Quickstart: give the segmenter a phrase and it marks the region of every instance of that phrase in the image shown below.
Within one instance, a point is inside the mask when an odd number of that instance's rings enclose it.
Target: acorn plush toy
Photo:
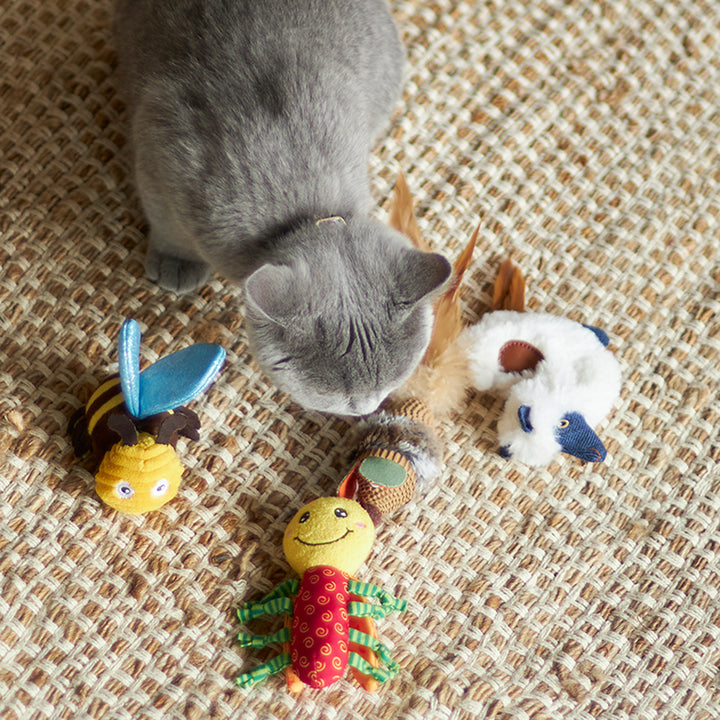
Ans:
[[[273,659],[238,677],[235,682],[242,687],[248,687],[281,670],[285,669],[288,688],[296,692],[306,685],[316,688],[328,687],[342,677],[349,666],[362,687],[372,691],[397,672],[398,668],[385,645],[380,642],[375,631],[374,620],[405,609],[407,604],[375,585],[356,580],[353,576],[369,554],[375,538],[374,524],[366,511],[354,500],[336,497],[322,497],[302,507],[288,524],[284,535],[283,548],[288,562],[300,578],[287,580],[261,600],[244,604],[237,613],[242,624],[263,615],[285,615],[284,628],[267,635],[239,634],[238,639],[242,646],[261,648],[276,643],[282,644],[283,651]]]
[[[224,350],[216,344],[195,344],[167,356],[139,372],[140,329],[136,321],[128,319],[121,327],[119,339],[119,372],[107,378],[99,385],[86,404],[71,419],[70,428],[75,454],[79,457],[92,449],[99,466],[95,477],[98,496],[110,507],[129,514],[138,514],[159,508],[174,498],[179,488],[183,467],[175,452],[179,434],[197,441],[200,424],[197,415],[184,405],[205,390],[219,371],[225,356]]]
[[[463,327],[459,297],[462,280],[471,260],[477,238],[477,229],[454,264],[452,276],[447,288],[435,303],[432,335],[424,357],[412,376],[381,407],[360,425],[360,435],[351,470],[339,486],[338,494],[344,497],[356,497],[377,524],[383,516],[405,505],[413,496],[417,484],[431,481],[439,476],[443,466],[443,448],[435,428],[436,421],[462,407],[470,380],[466,353],[458,340]],[[395,187],[390,223],[396,229],[404,233],[422,250],[431,251],[421,236],[414,215],[412,198],[404,177],[401,173]]]

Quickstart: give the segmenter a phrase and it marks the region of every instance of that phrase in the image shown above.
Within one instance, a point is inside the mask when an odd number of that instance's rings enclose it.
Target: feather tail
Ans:
[[[453,273],[449,286],[437,302],[435,308],[435,317],[432,335],[429,346],[421,363],[433,366],[459,335],[463,327],[461,309],[459,300],[462,281],[472,259],[479,232],[479,225],[474,232],[465,248],[456,260],[453,266]]]
[[[399,171],[393,193],[393,197],[389,221],[391,227],[406,235],[418,249],[429,252],[430,248],[421,235],[414,211],[414,201],[403,172]]]
[[[494,287],[492,310],[510,310],[520,312],[525,312],[525,280],[521,271],[510,259],[506,259],[500,266]]]
[[[471,262],[479,233],[479,225],[453,265],[453,273],[447,287],[435,303],[433,331],[424,357],[413,375],[393,396],[398,399],[414,398],[425,402],[436,416],[443,416],[460,406],[470,381],[469,370],[466,354],[457,339],[464,327],[460,303],[460,290],[464,276]],[[406,235],[417,248],[430,252],[432,247],[422,238],[415,216],[413,198],[404,175],[401,171],[395,184],[390,219],[391,226]]]

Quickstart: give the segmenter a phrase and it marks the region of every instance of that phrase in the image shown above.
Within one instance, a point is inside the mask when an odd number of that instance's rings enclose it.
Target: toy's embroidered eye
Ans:
[[[348,515],[347,511],[342,508],[336,508],[334,512],[335,512],[336,517],[340,518],[344,518]]]
[[[158,497],[163,495],[169,490],[170,484],[168,480],[162,477],[152,488],[151,493],[153,497]]]
[[[310,513],[308,512],[306,512],[300,517],[299,522],[300,523],[305,523],[310,517]]]
[[[560,429],[564,429],[568,427],[570,423],[569,422],[568,418],[564,418],[558,423],[557,427]]]
[[[122,498],[127,499],[134,495],[134,490],[130,483],[126,481],[121,481],[116,487],[116,491],[118,495]]]

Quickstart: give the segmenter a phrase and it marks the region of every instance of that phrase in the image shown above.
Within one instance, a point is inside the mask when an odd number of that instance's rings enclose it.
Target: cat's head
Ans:
[[[302,255],[286,265],[265,264],[253,273],[246,282],[246,314],[249,335],[256,360],[272,381],[305,408],[345,415],[363,415],[371,412],[412,374],[428,344],[432,327],[432,299],[451,274],[451,265],[441,255],[415,250],[397,232],[376,223],[354,221],[340,228],[312,228],[306,231],[322,235]]]

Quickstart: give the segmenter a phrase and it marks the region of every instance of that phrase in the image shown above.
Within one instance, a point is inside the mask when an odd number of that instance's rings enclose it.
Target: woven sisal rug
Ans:
[[[453,260],[479,221],[481,238],[462,298],[468,323],[486,311],[499,261],[510,255],[528,276],[528,306],[602,326],[624,368],[623,396],[599,431],[609,451],[605,464],[585,466],[565,455],[539,471],[496,455],[495,426],[503,401],[488,394],[470,394],[465,409],[439,428],[447,450],[444,476],[385,524],[361,576],[408,600],[408,610],[377,623],[402,670],[373,696],[346,679],[327,689],[290,697],[280,676],[247,691],[234,687],[234,676],[271,656],[235,645],[237,604],[268,591],[289,574],[280,548],[283,527],[304,501],[335,491],[353,449],[352,423],[302,411],[268,383],[247,351],[241,291],[217,276],[199,293],[180,297],[160,290],[143,278],[144,222],[130,175],[126,109],[116,89],[116,63],[110,32],[110,0],[0,0],[0,716],[1,720],[321,718],[556,720],[709,720],[720,716],[720,217],[720,6],[715,1],[655,0],[396,0],[391,4],[409,52],[404,98],[370,165],[378,218],[387,218],[390,192],[400,167],[407,173],[423,235]],[[128,315],[142,323],[144,363],[194,342],[216,341],[228,350],[228,365],[212,389],[193,405],[203,421],[200,441],[178,445],[187,472],[178,497],[164,509],[143,517],[122,516],[99,503],[89,460],[75,461],[66,432],[68,419],[115,360],[118,328]]]

